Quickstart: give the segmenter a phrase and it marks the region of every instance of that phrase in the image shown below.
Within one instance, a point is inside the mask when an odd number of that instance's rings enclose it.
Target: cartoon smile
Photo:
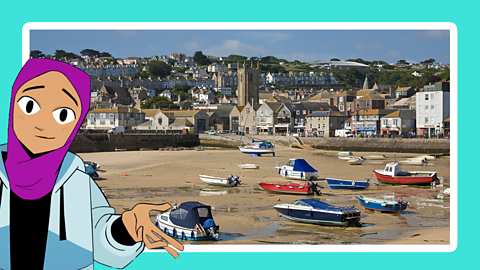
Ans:
[[[34,136],[39,138],[46,139],[55,139],[55,137],[49,137],[36,135]]]

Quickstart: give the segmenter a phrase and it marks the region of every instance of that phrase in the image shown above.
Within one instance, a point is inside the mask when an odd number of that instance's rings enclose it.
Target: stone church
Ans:
[[[253,98],[253,104],[259,104],[259,85],[258,81],[260,69],[259,62],[257,62],[257,67],[253,69],[253,63],[248,69],[244,61],[243,68],[237,63],[238,71],[238,89],[237,87],[238,95],[237,101],[239,106],[244,106],[248,103],[252,103]]]

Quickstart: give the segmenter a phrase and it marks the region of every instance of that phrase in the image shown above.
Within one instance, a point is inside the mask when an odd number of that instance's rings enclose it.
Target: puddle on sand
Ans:
[[[270,238],[277,230],[279,225],[273,223],[269,223],[268,225],[263,227],[255,228],[250,229],[248,233],[246,234],[236,233],[231,230],[223,230],[221,229],[219,233],[219,242],[224,242],[238,240],[251,240],[260,239],[262,240]]]

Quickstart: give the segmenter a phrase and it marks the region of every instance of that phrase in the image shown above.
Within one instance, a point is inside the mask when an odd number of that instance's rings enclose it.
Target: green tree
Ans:
[[[399,60],[398,59],[397,64],[408,65],[409,65],[408,61],[407,63],[406,60]]]
[[[57,59],[63,58],[66,54],[67,53],[63,50],[55,50],[54,58],[55,57]]]
[[[110,53],[106,52],[103,52],[99,54],[99,57],[113,57]]]
[[[30,54],[30,57],[33,58],[42,58],[46,56],[39,50],[32,50]]]
[[[84,50],[80,51],[80,54],[83,56],[95,57],[99,56],[100,52],[92,49],[82,49]]]
[[[177,109],[180,108],[167,98],[162,96],[156,96],[149,99],[148,100],[145,104],[142,104],[142,108],[145,109],[153,109],[154,107],[158,109],[167,108],[173,109]]]
[[[150,74],[153,76],[158,77],[158,76],[163,77],[169,75],[172,69],[172,67],[162,61],[158,61],[154,60],[149,62],[148,62],[147,66]]]
[[[446,70],[442,73],[437,76],[439,77],[443,80],[450,80],[450,69],[448,69]]]
[[[330,59],[330,61],[341,61],[341,60],[337,58],[334,58]]]
[[[176,83],[172,88],[173,91],[182,92],[188,92],[189,88],[190,90],[191,88],[192,87],[187,84],[180,84]]]
[[[200,65],[207,65],[211,63],[210,59],[207,58],[202,52],[203,51],[196,51],[193,57],[194,62]]]
[[[187,101],[188,102],[184,102],[182,105],[182,110],[188,110],[192,108],[192,106],[191,102]]]

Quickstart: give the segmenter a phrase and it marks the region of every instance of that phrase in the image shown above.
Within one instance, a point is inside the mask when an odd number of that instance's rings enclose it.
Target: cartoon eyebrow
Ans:
[[[30,87],[22,91],[22,93],[27,91],[41,88],[45,88],[45,86],[41,85],[37,86]]]
[[[62,88],[62,91],[66,93],[75,103],[78,107],[78,103],[72,95],[66,90]]]

